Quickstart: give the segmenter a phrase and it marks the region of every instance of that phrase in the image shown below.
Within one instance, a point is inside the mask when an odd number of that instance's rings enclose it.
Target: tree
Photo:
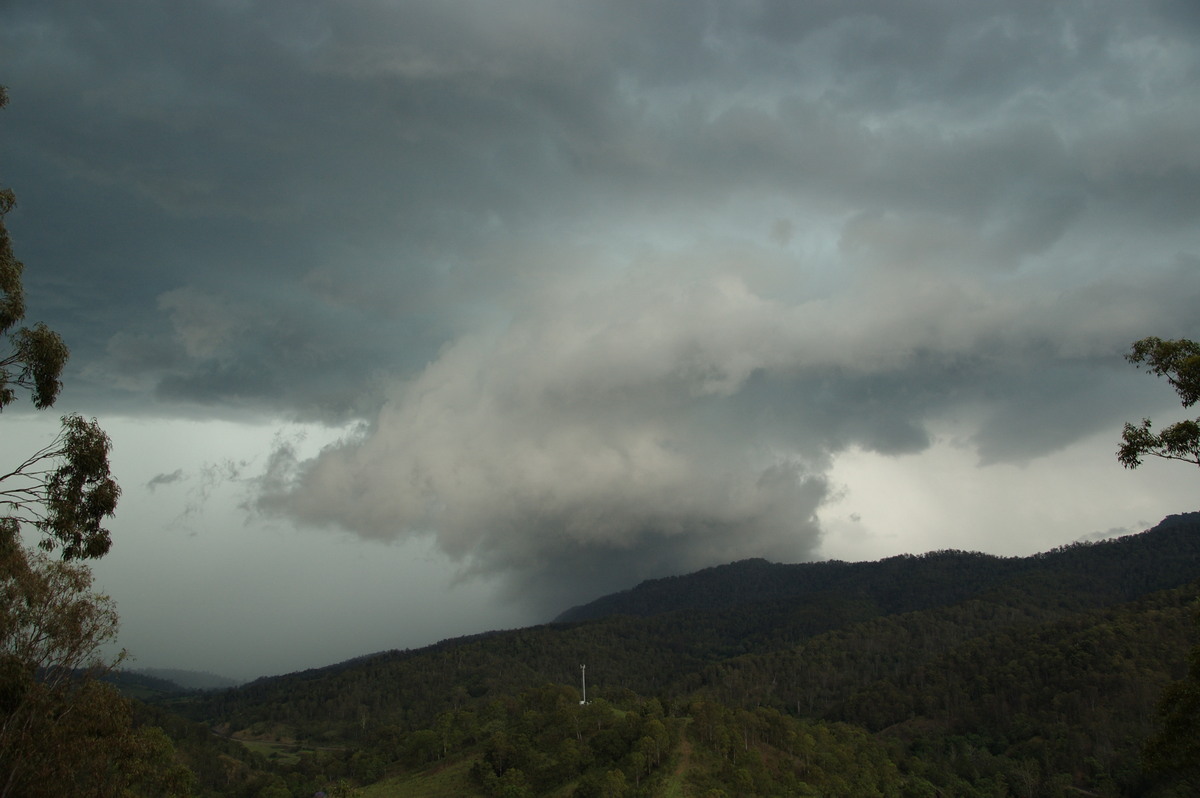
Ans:
[[[0,410],[17,398],[13,386],[30,390],[35,407],[43,409],[53,404],[62,386],[59,378],[68,356],[68,351],[61,337],[42,324],[36,324],[32,329],[24,328],[11,335],[12,352],[0,360]],[[9,235],[2,219],[15,207],[15,194],[9,189],[0,189],[0,334],[5,334],[26,315],[22,282],[23,264],[14,256]],[[0,86],[0,108],[7,106],[8,98],[6,88]]]
[[[47,552],[61,546],[64,560],[102,557],[110,547],[110,535],[101,523],[114,512],[120,490],[109,472],[109,438],[93,419],[90,423],[77,415],[63,416],[60,435],[50,444],[34,453],[7,473],[0,474],[0,513],[12,524],[30,524],[42,533],[41,548]],[[53,406],[62,388],[61,375],[70,353],[61,337],[42,323],[10,332],[26,315],[22,280],[24,265],[16,258],[4,219],[15,205],[15,196],[10,189],[0,189],[0,335],[7,336],[9,347],[7,354],[0,353],[0,411],[18,399],[18,390],[28,391],[34,407],[40,410]],[[0,86],[0,108],[8,103],[7,91]]]
[[[94,678],[116,664],[100,657],[101,647],[116,637],[117,615],[110,598],[92,592],[92,573],[81,561],[106,555],[112,542],[103,520],[113,515],[120,492],[109,468],[110,440],[97,423],[74,414],[61,418],[61,431],[52,442],[0,474],[0,796],[133,795],[147,790],[158,795],[183,795],[188,791],[186,774],[174,763],[170,743],[158,729],[134,729],[130,704],[111,686]],[[0,412],[27,392],[36,410],[52,407],[62,390],[61,375],[70,353],[60,336],[41,323],[11,332],[24,317],[23,264],[15,257],[5,219],[16,203],[12,190],[0,189],[0,334],[9,346],[0,352]],[[27,547],[22,536],[26,527],[41,535],[36,548]],[[0,86],[0,108],[7,104],[7,92]]]
[[[1146,759],[1151,768],[1160,772],[1168,772],[1196,787],[1200,787],[1200,646],[1195,646],[1190,653],[1189,669],[1185,678],[1168,686],[1162,697],[1159,707],[1163,723],[1162,728],[1149,741],[1145,750]]]
[[[7,473],[0,474],[0,509],[6,521],[16,527],[26,523],[43,534],[38,546],[46,552],[60,547],[63,561],[98,558],[107,553],[111,545],[111,533],[102,526],[104,519],[113,515],[120,493],[119,487],[111,475],[108,457],[111,446],[110,439],[95,420],[87,421],[75,413],[62,417],[60,433],[52,442],[35,452]]]
[[[1164,726],[1149,741],[1145,750],[1147,763],[1156,771],[1169,772],[1193,786],[1200,777],[1200,645],[1191,650],[1189,670],[1185,678],[1167,688],[1159,704]],[[1183,407],[1190,407],[1200,400],[1200,343],[1186,339],[1170,340],[1148,337],[1134,343],[1126,359],[1138,366],[1145,364],[1150,373],[1166,378],[1179,396]],[[1150,419],[1143,419],[1140,425],[1126,423],[1117,455],[1119,461],[1127,468],[1135,468],[1148,456],[1200,465],[1200,419],[1183,421],[1167,426],[1159,434],[1152,433]]]
[[[1190,407],[1200,399],[1200,343],[1185,339],[1165,340],[1155,337],[1148,337],[1134,343],[1125,359],[1138,366],[1145,365],[1150,373],[1167,379],[1180,397],[1183,407]],[[1183,421],[1167,426],[1159,434],[1152,431],[1150,420],[1144,418],[1139,425],[1125,424],[1117,457],[1120,463],[1130,469],[1138,467],[1147,456],[1186,462],[1200,466],[1200,419]]]

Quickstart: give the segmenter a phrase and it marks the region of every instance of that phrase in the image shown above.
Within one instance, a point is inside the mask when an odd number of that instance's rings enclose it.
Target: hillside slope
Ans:
[[[284,724],[303,737],[358,724],[362,714],[405,728],[422,727],[446,709],[548,683],[577,684],[580,663],[588,663],[589,684],[598,689],[621,689],[669,698],[697,688],[707,667],[738,657],[791,651],[818,636],[842,631],[860,637],[876,634],[869,622],[906,613],[929,613],[922,622],[938,625],[937,611],[958,607],[970,617],[949,634],[961,640],[1010,626],[1049,623],[1075,613],[1103,609],[1200,578],[1200,513],[1172,517],[1148,532],[1102,543],[1079,544],[1028,558],[1004,558],[954,552],[895,558],[878,563],[777,566],[763,562],[740,563],[670,580],[658,580],[628,593],[657,600],[641,601],[642,615],[614,615],[581,622],[551,624],[450,640],[419,650],[383,652],[324,668],[259,680],[238,688],[196,698],[188,710],[190,716],[240,729],[256,724]]]
[[[745,560],[684,575],[647,581],[627,590],[566,610],[554,620],[562,623],[592,620],[613,615],[649,616],[678,611],[724,611],[747,604],[778,601],[801,602],[827,594],[866,598],[887,614],[947,605],[1017,579],[1043,579],[1093,582],[1092,591],[1107,591],[1108,600],[1125,600],[1147,592],[1175,587],[1196,577],[1200,571],[1200,512],[1169,516],[1147,532],[1094,543],[1078,543],[1026,558],[1004,558],[976,552],[941,551],[920,555],[903,555],[874,562],[849,563],[837,561],[782,565],[759,559]]]
[[[598,617],[449,640],[419,650],[385,652],[306,672],[260,680],[234,689],[176,699],[169,707],[277,759],[257,759],[249,770],[206,768],[224,781],[209,794],[231,795],[230,772],[246,783],[286,782],[293,795],[310,794],[335,783],[380,784],[372,795],[418,795],[442,782],[436,765],[458,762],[472,789],[486,795],[678,794],[685,788],[697,794],[739,783],[740,794],[915,795],[985,796],[1087,794],[1179,796],[1142,769],[1140,747],[1157,725],[1156,703],[1166,685],[1184,674],[1187,650],[1197,641],[1192,611],[1200,591],[1200,514],[1170,517],[1150,531],[1116,540],[1069,546],[1024,559],[946,551],[869,563],[784,566],[750,560],[670,580],[655,580],[590,608]],[[646,735],[656,717],[670,733],[672,743],[655,748]],[[589,706],[580,706],[579,664],[587,663]],[[855,783],[867,758],[875,763],[869,785]],[[605,614],[596,608],[624,608],[624,614]],[[677,752],[685,768],[667,764]]]

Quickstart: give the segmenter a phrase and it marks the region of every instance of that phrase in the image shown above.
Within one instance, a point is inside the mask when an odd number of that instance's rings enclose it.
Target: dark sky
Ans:
[[[26,271],[31,316],[61,330],[74,351],[62,408],[96,415],[112,433],[125,492],[113,554],[97,570],[123,612],[128,644],[146,665],[197,665],[240,675],[285,670],[506,623],[525,624],[638,580],[745,557],[862,559],[950,546],[1022,554],[1088,536],[1147,527],[1168,513],[1195,510],[1195,478],[1180,467],[1123,473],[1112,456],[1123,421],[1180,415],[1171,390],[1123,362],[1130,342],[1147,335],[1200,337],[1200,12],[1195,2],[988,2],[507,2],[7,1],[0,9],[0,77],[12,100],[0,116],[0,183],[16,190],[20,206],[6,219]],[[31,441],[53,428],[6,411],[6,424]]]

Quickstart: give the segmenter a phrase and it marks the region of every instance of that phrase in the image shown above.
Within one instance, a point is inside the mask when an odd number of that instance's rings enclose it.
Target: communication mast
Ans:
[[[586,696],[586,664],[580,664],[581,672],[582,698],[579,705],[584,705],[587,703]]]

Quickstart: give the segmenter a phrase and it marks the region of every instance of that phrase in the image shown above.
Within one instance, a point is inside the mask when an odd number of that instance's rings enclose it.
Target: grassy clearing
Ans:
[[[681,774],[673,774],[664,781],[661,796],[664,798],[683,798],[685,794],[684,791],[683,778]]]
[[[482,798],[483,794],[475,786],[470,779],[469,772],[475,758],[467,758],[456,762],[381,781],[361,789],[361,798]]]
[[[680,740],[680,749],[675,760],[671,764],[670,772],[664,780],[661,794],[663,798],[683,798],[685,791],[684,787],[685,775],[691,766],[692,746],[686,735]]]
[[[314,749],[297,745],[293,742],[276,742],[260,740],[247,740],[234,737],[233,739],[249,750],[259,754],[272,761],[287,764],[293,764],[299,760],[301,754],[307,752],[311,753]]]

